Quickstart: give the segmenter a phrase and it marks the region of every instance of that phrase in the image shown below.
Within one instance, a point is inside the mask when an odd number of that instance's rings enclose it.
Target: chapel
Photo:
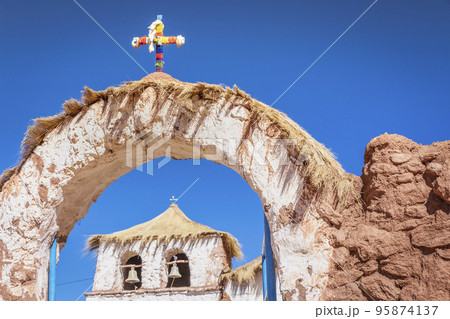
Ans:
[[[97,263],[92,292],[86,293],[86,300],[201,300],[263,300],[262,266],[260,257],[234,270],[232,268],[232,258],[242,258],[239,242],[229,233],[215,230],[209,227],[190,220],[174,202],[166,211],[149,221],[121,231],[105,235],[94,235],[89,238],[87,245],[89,251],[97,251]]]

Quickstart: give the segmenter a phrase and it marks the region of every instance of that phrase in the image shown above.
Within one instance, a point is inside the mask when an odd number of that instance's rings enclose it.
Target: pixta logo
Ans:
[[[165,157],[156,164],[157,168],[156,169],[160,169],[170,162],[172,149],[170,144],[168,143],[172,138],[163,134],[142,132],[132,139],[128,140],[126,144],[126,165],[129,167],[133,167],[137,166],[138,171],[144,172],[143,164],[146,164],[145,174],[153,176],[155,171],[155,163],[154,159],[161,157]]]
[[[296,141],[292,139],[267,139],[261,140],[237,139],[211,138],[198,138],[194,140],[186,140],[186,145],[183,146],[184,151],[189,153],[188,157],[192,158],[192,166],[200,165],[200,159],[203,158],[231,167],[237,166],[241,167],[252,166],[261,169],[268,166],[272,169],[274,165],[280,168],[287,165],[301,166],[309,158],[304,155],[301,149],[297,152],[289,151],[297,147]],[[132,139],[128,140],[126,144],[126,165],[129,167],[137,167],[137,170],[153,176],[156,170],[160,169],[171,161],[172,153],[172,137],[156,132],[142,132]],[[161,157],[163,158],[157,162],[155,160]]]

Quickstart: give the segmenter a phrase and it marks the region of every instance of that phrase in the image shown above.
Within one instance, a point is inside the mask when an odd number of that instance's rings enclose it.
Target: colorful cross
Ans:
[[[162,15],[158,15],[156,20],[148,27],[149,33],[148,37],[134,37],[132,43],[132,47],[138,48],[142,45],[149,44],[149,53],[155,51],[154,45],[156,45],[156,63],[155,61],[156,68],[156,72],[163,72],[163,45],[176,44],[178,48],[185,43],[185,39],[182,35],[167,37],[163,36],[164,25],[161,20],[162,20]]]

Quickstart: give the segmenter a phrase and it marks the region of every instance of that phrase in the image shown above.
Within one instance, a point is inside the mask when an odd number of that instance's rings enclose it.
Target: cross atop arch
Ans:
[[[163,56],[163,45],[176,44],[178,48],[185,43],[185,39],[182,35],[174,36],[168,36],[170,37],[163,36],[164,25],[161,20],[162,20],[162,15],[158,15],[156,20],[148,27],[149,31],[148,36],[140,37],[134,37],[132,41],[132,47],[138,48],[142,45],[149,44],[149,53],[155,51],[155,44],[156,46],[156,59],[155,64],[156,68],[156,72],[163,72],[163,67],[164,63]]]

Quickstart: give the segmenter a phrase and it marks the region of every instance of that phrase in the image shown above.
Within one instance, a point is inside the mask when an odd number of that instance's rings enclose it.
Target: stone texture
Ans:
[[[439,169],[435,170],[436,176],[437,176],[436,180],[432,183],[433,191],[434,193],[442,199],[448,204],[450,204],[450,160],[446,160],[444,164],[442,165],[442,169]],[[428,170],[428,165],[427,168]]]
[[[398,300],[401,290],[397,287],[393,281],[385,277],[378,273],[362,278],[361,283],[361,287],[363,288],[363,292],[367,294],[375,300],[385,300],[387,301]]]
[[[402,136],[386,134],[373,139],[368,145],[365,154],[365,164],[361,178],[361,187],[365,208],[359,208],[355,205],[340,208],[336,214],[343,216],[341,224],[335,230],[330,232],[330,240],[335,249],[334,259],[340,266],[331,265],[328,284],[322,298],[328,300],[428,300],[450,300],[450,234],[449,175],[450,141],[425,146],[417,144]],[[353,285],[343,278],[350,273],[357,277],[354,270],[362,270],[363,274]]]
[[[381,271],[390,275],[397,277],[408,277],[419,276],[422,270],[421,265],[420,255],[413,255],[409,252],[404,252],[391,256],[388,260],[384,261],[381,267]]]
[[[379,269],[379,265],[377,261],[373,259],[372,259],[370,260],[369,260],[363,264],[362,265],[360,269],[363,271],[364,275],[369,275],[375,272]]]
[[[410,160],[412,155],[403,153],[399,153],[397,154],[392,154],[390,157],[391,162],[396,165],[399,165],[404,163]]]
[[[405,233],[397,232],[389,232],[372,226],[364,225],[358,225],[354,232],[349,233],[344,245],[352,250],[356,250],[359,257],[362,261],[367,261],[371,259],[381,259],[386,258],[396,253],[406,249],[409,241],[408,237]]]
[[[450,248],[444,249],[438,248],[437,247],[436,252],[441,258],[445,259],[450,260]]]
[[[437,224],[422,225],[418,227],[411,232],[411,242],[413,246],[419,247],[434,248],[446,246],[450,245],[450,220]]]

